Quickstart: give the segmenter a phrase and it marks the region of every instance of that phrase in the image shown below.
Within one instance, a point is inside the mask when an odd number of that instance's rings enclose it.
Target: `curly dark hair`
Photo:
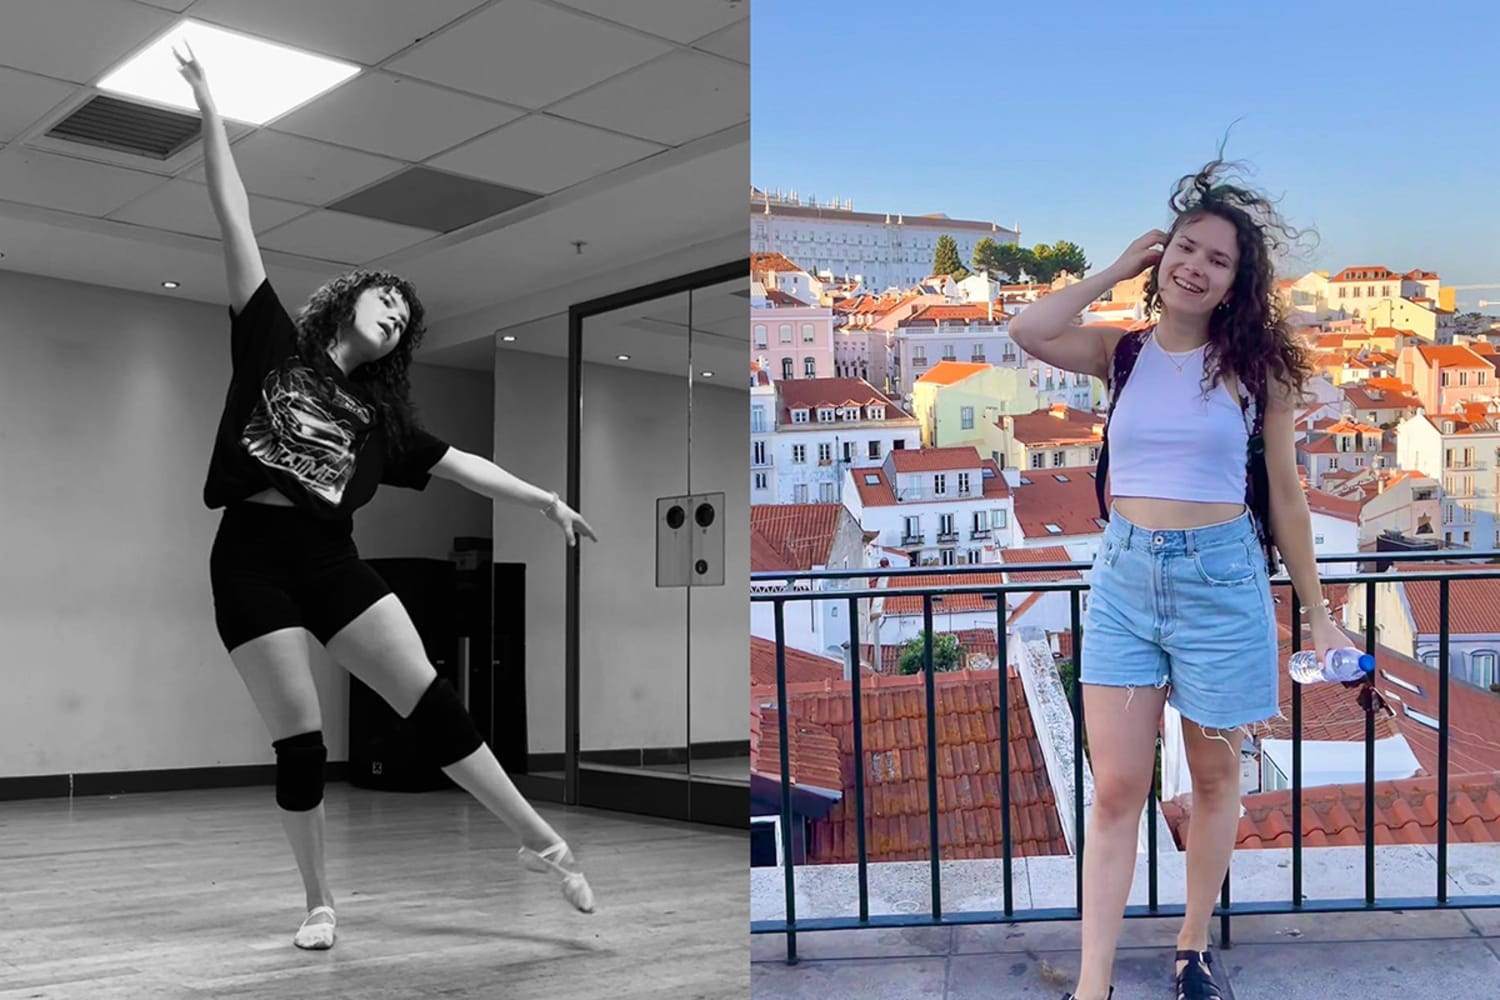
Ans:
[[[1224,175],[1240,165],[1224,162],[1221,155],[1195,173],[1179,178],[1169,202],[1173,217],[1167,244],[1184,225],[1211,214],[1234,225],[1239,256],[1235,277],[1224,304],[1212,312],[1204,361],[1204,391],[1206,395],[1227,367],[1249,393],[1259,395],[1274,377],[1297,399],[1305,398],[1305,386],[1313,371],[1307,353],[1292,333],[1284,309],[1276,294],[1273,256],[1301,239],[1305,231],[1294,229],[1281,219],[1272,200],[1244,185],[1226,180]],[[1147,309],[1156,314],[1161,310],[1158,264],[1152,270],[1145,289]]]
[[[413,354],[425,334],[425,310],[411,283],[391,272],[355,270],[328,281],[314,292],[297,316],[299,356],[311,367],[326,374],[336,367],[327,350],[334,345],[341,330],[352,321],[358,297],[368,288],[390,288],[400,293],[409,308],[409,321],[396,348],[379,360],[362,364],[347,375],[377,412],[380,425],[385,429],[388,454],[398,451],[408,440],[418,421],[410,396],[409,370]]]

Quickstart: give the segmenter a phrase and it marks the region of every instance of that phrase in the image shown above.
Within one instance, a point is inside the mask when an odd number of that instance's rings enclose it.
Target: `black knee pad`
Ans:
[[[327,754],[321,729],[272,742],[277,757],[276,770],[276,802],[282,808],[289,811],[303,812],[313,809],[322,802],[324,790],[324,770]]]
[[[469,756],[484,743],[456,693],[445,679],[438,677],[433,681],[407,719],[407,724],[423,751],[440,767],[445,767]]]

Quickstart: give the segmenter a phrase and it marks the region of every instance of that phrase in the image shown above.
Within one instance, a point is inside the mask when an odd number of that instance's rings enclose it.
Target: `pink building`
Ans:
[[[1403,348],[1399,356],[1397,376],[1414,389],[1428,413],[1456,412],[1463,403],[1487,401],[1496,395],[1496,370],[1489,360],[1465,346],[1412,345]]]
[[[823,307],[771,305],[771,296],[767,295],[767,307],[751,310],[752,340],[752,359],[775,380],[785,380],[835,377],[835,358],[832,310]]]

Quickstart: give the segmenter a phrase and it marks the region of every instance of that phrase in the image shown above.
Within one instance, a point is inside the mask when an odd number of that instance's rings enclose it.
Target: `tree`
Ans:
[[[933,663],[936,672],[949,672],[958,669],[960,652],[956,636],[950,633],[936,635],[933,641]],[[926,630],[902,646],[899,659],[899,672],[904,675],[920,673],[924,665]]]
[[[1034,280],[1049,285],[1063,270],[1080,277],[1087,269],[1089,264],[1081,248],[1069,241],[1061,240],[1051,245],[1039,244],[1032,248],[1031,253],[1035,266],[1029,270]]]
[[[963,266],[959,256],[956,243],[950,235],[944,234],[939,236],[935,249],[932,274],[938,276],[951,275],[956,280],[961,280],[969,275],[968,270]]]
[[[1013,282],[1019,281],[1023,273],[1030,273],[1031,255],[1030,251],[1013,243],[1000,243],[989,237],[984,237],[976,245],[973,257],[973,264],[976,269],[987,270],[991,275],[1007,278]]]

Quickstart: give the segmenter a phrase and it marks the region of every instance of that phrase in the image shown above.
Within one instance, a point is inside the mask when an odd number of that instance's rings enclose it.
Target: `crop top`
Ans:
[[[211,457],[202,497],[210,509],[222,508],[273,487],[300,508],[323,520],[343,520],[372,499],[380,483],[422,490],[430,480],[430,472],[450,446],[425,431],[414,429],[408,444],[395,455],[387,456],[387,436],[376,409],[334,364],[326,374],[303,362],[297,351],[297,329],[269,282],[264,279],[238,315],[230,308],[232,376]]]

